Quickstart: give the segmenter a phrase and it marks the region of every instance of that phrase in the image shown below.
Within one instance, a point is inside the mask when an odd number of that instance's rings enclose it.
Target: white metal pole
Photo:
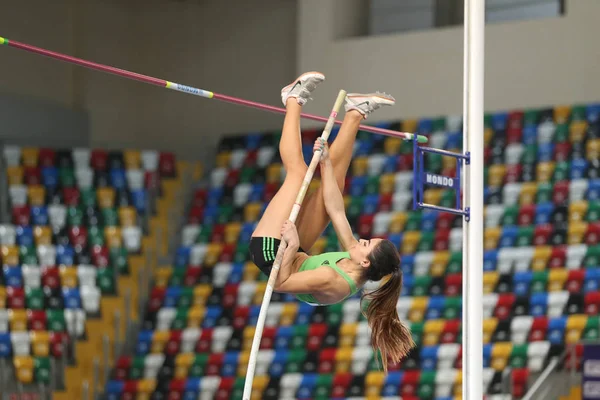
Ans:
[[[483,360],[482,347],[483,309],[482,305],[483,289],[483,161],[484,146],[483,142],[484,132],[483,128],[484,54],[485,0],[465,0],[464,19],[464,96],[463,147],[470,155],[470,164],[465,167],[464,186],[465,205],[470,211],[470,221],[463,223],[463,336],[463,378],[462,382],[463,398],[467,400],[481,400],[483,396]]]
[[[252,343],[243,393],[243,400],[251,400],[252,388],[257,358],[269,304],[275,285],[286,246],[285,242],[281,240],[263,298]],[[289,218],[290,221],[295,222],[312,178],[321,158],[321,151],[317,150],[313,155]],[[340,90],[337,97],[328,120],[321,136],[322,139],[327,140],[332,129],[339,110],[346,96],[345,90]]]

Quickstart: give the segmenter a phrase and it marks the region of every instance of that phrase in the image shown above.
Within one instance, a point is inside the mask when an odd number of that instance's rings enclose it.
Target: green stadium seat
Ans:
[[[105,242],[104,232],[103,229],[97,226],[93,226],[88,229],[88,243],[92,246],[104,246]]]
[[[433,132],[446,131],[446,118],[444,117],[441,117],[434,119],[432,125],[432,130]]]
[[[548,277],[548,270],[542,271],[534,271],[530,288],[531,293],[542,293],[547,291]]]
[[[290,348],[302,348],[306,347],[307,340],[308,334],[308,325],[304,324],[305,325],[298,325],[294,326],[294,330],[293,335],[290,342]]]
[[[407,212],[408,216],[404,229],[404,231],[420,231],[422,218],[422,212],[420,211],[409,211],[411,212]]]
[[[586,325],[583,332],[582,337],[583,340],[597,341],[600,337],[599,326],[600,323],[599,316],[595,315],[590,315],[586,321]]]
[[[66,331],[66,325],[64,315],[64,310],[47,309],[46,312],[47,323],[48,331],[61,332]]]
[[[241,263],[246,261],[247,259],[248,261],[249,253],[249,243],[245,242],[238,242],[233,258],[233,262],[237,263]]]
[[[416,297],[425,296],[429,295],[429,289],[431,282],[431,277],[427,275],[425,276],[419,276],[415,277],[413,289],[411,295]]]
[[[201,226],[200,232],[197,237],[196,242],[196,243],[201,244],[209,243],[211,238],[213,229],[213,225],[211,224],[206,224],[206,223]]]
[[[536,203],[543,203],[552,202],[553,189],[553,185],[550,183],[546,182],[542,182],[538,184],[538,188],[536,196]]]
[[[587,117],[586,116],[586,106],[582,105],[574,105],[571,110],[571,117],[569,122],[580,121],[586,121]]]
[[[422,371],[420,377],[419,386],[417,391],[417,395],[419,399],[427,400],[428,399],[433,399],[435,394],[436,371]]]
[[[120,274],[128,274],[129,272],[128,254],[126,249],[123,247],[114,247],[109,250],[110,262],[112,267],[117,269]]]
[[[253,183],[254,179],[256,175],[256,168],[252,167],[243,167],[240,173],[239,182],[240,183]]]
[[[317,378],[314,394],[314,400],[326,400],[330,399],[331,386],[333,382],[333,378],[332,374],[319,374]]]
[[[520,226],[518,232],[516,242],[516,246],[521,247],[531,246],[533,242],[533,239],[535,228],[534,226]]]
[[[502,219],[502,225],[517,225],[519,210],[519,206],[516,205],[513,205],[505,207],[504,212]]]
[[[119,220],[117,210],[114,208],[104,208],[100,210],[102,211],[101,212],[103,224],[104,227],[114,227],[119,226]]]
[[[561,123],[556,125],[556,128],[553,139],[554,143],[558,143],[567,142],[569,139],[569,127],[568,123]]]
[[[188,308],[192,306],[193,301],[194,297],[194,288],[192,287],[182,287],[180,296],[177,303],[178,307],[184,307]],[[181,268],[180,269],[185,273],[185,269]]]
[[[569,179],[570,165],[570,163],[566,161],[561,161],[563,162],[557,162],[555,168],[553,175],[553,179],[552,177],[554,183],[562,181],[567,180]]]
[[[44,293],[42,288],[26,288],[25,294],[26,298],[26,308],[33,310],[44,310]]]
[[[71,168],[64,167],[59,169],[59,181],[62,187],[74,187],[76,184],[75,174],[73,169]]]
[[[185,306],[179,306],[176,310],[175,317],[172,322],[172,329],[176,330],[180,330],[184,329],[187,325],[188,321],[188,317],[189,307]]]
[[[423,252],[432,251],[435,239],[435,233],[433,232],[422,232],[418,247],[418,252]]]
[[[195,354],[194,360],[188,372],[188,377],[202,377],[205,375],[207,363],[209,358],[209,354],[205,353]]]
[[[370,176],[368,177],[366,186],[365,191],[366,194],[378,194],[379,192],[380,181],[380,177],[381,176],[378,175],[374,176]]]
[[[225,205],[221,205],[218,210],[218,219],[217,217],[218,224],[224,224],[229,223],[234,210],[233,205],[229,204]]]
[[[588,209],[586,215],[586,221],[590,222],[594,222],[600,220],[600,202],[596,201],[590,201],[588,205]]]
[[[34,380],[39,383],[48,384],[50,383],[50,367],[51,369],[50,359],[47,357],[34,357]]]
[[[108,268],[99,268],[97,274],[96,281],[97,279],[97,285],[100,289],[103,295],[106,294],[114,294],[116,289],[115,286],[114,271],[112,268]]]
[[[523,120],[523,124],[527,126],[528,125],[537,125],[539,112],[535,109],[531,109],[529,110],[525,110]]]
[[[462,302],[460,297],[446,297],[445,302],[443,313],[443,318],[452,320],[454,319],[458,319],[460,315],[461,311],[461,306]]]
[[[130,369],[130,378],[133,380],[138,380],[143,378],[144,376],[145,364],[145,358],[142,356],[137,356],[133,357],[132,362]]]
[[[303,364],[306,358],[307,352],[304,348],[304,344],[302,347],[292,346],[288,356],[287,362],[285,368],[285,373],[298,373],[302,372],[303,368]]]
[[[452,252],[449,259],[447,268],[446,273],[449,274],[460,273],[462,270],[462,252]]]
[[[97,204],[97,197],[96,192],[94,188],[88,188],[86,189],[82,189],[80,192],[80,201],[82,206],[85,207],[95,207]]]
[[[36,265],[38,264],[38,260],[35,247],[31,246],[20,246],[19,249],[19,259],[22,265],[23,264],[32,265]]]
[[[185,274],[186,270],[185,268],[173,268],[173,272],[169,280],[169,286],[174,287],[172,286],[179,287],[184,285]]]
[[[512,351],[510,357],[510,368],[523,368],[527,366],[527,362],[528,358],[527,354],[528,346],[527,344],[513,344]]]
[[[413,322],[415,323],[411,323],[410,328],[412,337],[416,345],[416,346],[420,346],[422,342],[422,340],[424,329],[424,322]]]
[[[327,314],[326,321],[328,326],[336,326],[342,324],[343,314],[343,303],[338,303],[327,307]]]
[[[440,206],[444,207],[453,208],[455,207],[456,203],[456,198],[455,191],[453,190],[443,190],[442,193],[440,201]]]
[[[83,212],[81,208],[80,207],[70,206],[67,210],[67,224],[71,226],[74,226],[79,227],[83,226]]]

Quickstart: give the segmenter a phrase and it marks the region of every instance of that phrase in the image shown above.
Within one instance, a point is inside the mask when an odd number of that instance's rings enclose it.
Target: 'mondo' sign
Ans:
[[[451,188],[455,188],[456,184],[455,183],[455,179],[448,177],[430,173],[426,173],[425,181],[426,183],[427,184],[445,187]]]

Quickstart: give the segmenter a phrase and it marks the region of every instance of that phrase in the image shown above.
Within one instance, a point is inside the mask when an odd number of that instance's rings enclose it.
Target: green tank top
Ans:
[[[330,252],[328,253],[324,253],[320,255],[312,256],[308,257],[302,264],[298,271],[300,272],[314,270],[322,266],[328,266],[332,268],[347,281],[350,287],[351,291],[349,295],[346,298],[351,296],[358,292],[356,285],[353,279],[349,277],[347,273],[337,266],[337,262],[344,258],[351,259],[349,252]],[[322,305],[310,294],[299,294],[294,296],[299,300],[312,305]]]

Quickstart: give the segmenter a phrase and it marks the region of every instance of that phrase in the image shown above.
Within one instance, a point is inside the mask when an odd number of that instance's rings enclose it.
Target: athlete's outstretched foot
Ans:
[[[310,98],[310,94],[314,91],[318,84],[325,80],[325,76],[318,72],[308,72],[301,75],[291,83],[283,88],[281,91],[281,95],[283,104],[286,105],[288,98],[295,97],[299,105],[304,105]]]
[[[355,93],[347,94],[345,108],[346,112],[353,110],[358,111],[365,118],[375,110],[383,106],[390,106],[395,104],[395,98],[385,93],[376,92],[374,93],[363,94]]]

